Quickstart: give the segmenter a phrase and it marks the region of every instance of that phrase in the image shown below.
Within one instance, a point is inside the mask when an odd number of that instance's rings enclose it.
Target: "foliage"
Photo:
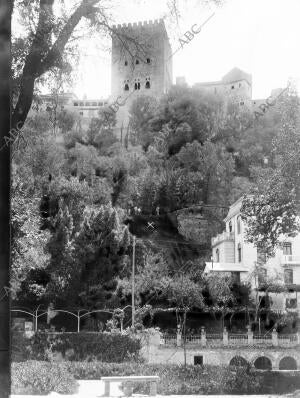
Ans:
[[[138,364],[134,363],[118,364],[103,364],[95,362],[85,364],[76,362],[72,362],[69,366],[70,370],[76,379],[97,379],[101,377],[119,375],[117,376],[134,375],[158,375],[160,378],[158,384],[158,393],[162,395],[222,394],[251,394],[259,392],[262,376],[251,372],[246,368],[233,368],[217,366],[205,366],[205,367],[189,365],[185,367],[179,365],[165,364]],[[135,392],[147,394],[149,387],[148,383],[133,383]]]
[[[68,360],[75,361],[90,361],[113,362],[119,363],[121,362],[139,359],[140,344],[139,340],[127,334],[114,331],[113,333],[104,332],[102,333],[65,333],[55,334],[39,332],[34,334],[31,338],[24,338],[22,347],[18,342],[19,334],[16,334],[13,339],[13,352],[15,360],[30,360],[49,361],[55,352],[61,352],[64,357]]]
[[[279,245],[281,239],[285,236],[294,236],[300,230],[300,226],[298,217],[300,198],[300,190],[299,179],[300,167],[299,162],[300,148],[299,99],[295,93],[291,90],[282,101],[280,112],[280,127],[278,135],[273,139],[272,144],[273,164],[266,168],[256,167],[252,172],[255,179],[256,185],[249,195],[244,199],[241,211],[244,218],[247,224],[247,240],[257,246],[261,246],[269,256],[273,254],[275,247]]]
[[[75,379],[63,363],[53,363],[37,361],[26,361],[28,362],[16,363],[12,363],[11,374],[11,394],[23,395],[34,394],[45,395],[54,392],[64,394],[73,394],[77,392],[78,388],[78,384]]]
[[[117,282],[116,278],[121,275],[121,271],[127,267],[128,263],[128,249],[130,242],[130,235],[127,227],[121,224],[121,218],[116,209],[109,205],[105,206],[101,206],[97,212],[93,211],[86,211],[81,230],[76,239],[75,246],[78,269],[79,280],[80,286],[78,286],[79,293],[82,304],[91,308],[106,306],[114,297],[113,295],[117,286]]]
[[[12,198],[11,230],[12,234],[12,262],[10,282],[11,288],[12,298],[16,299],[20,294],[24,297],[38,299],[43,293],[46,286],[42,283],[38,283],[38,280],[42,278],[44,271],[48,264],[49,258],[45,250],[45,246],[49,238],[49,233],[40,230],[40,218],[38,210],[38,204],[39,200],[35,191],[28,186],[29,181],[24,181],[21,177],[18,170],[13,168]]]

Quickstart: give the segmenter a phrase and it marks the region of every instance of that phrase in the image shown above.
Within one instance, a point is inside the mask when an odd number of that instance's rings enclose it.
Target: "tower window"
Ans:
[[[146,89],[150,89],[150,78],[146,78],[146,82],[145,87]]]
[[[151,60],[150,62],[150,58],[147,58],[146,62],[147,60],[147,64],[150,64]]]
[[[129,91],[129,87],[128,83],[125,83],[124,89],[125,91]]]
[[[242,260],[242,250],[240,242],[238,245],[238,250],[237,248],[238,252],[238,262],[241,262]]]
[[[78,102],[74,102],[74,106],[78,106]]]
[[[125,59],[124,65],[127,66],[128,65],[128,61],[126,60]]]
[[[136,63],[137,66],[139,64],[139,60],[137,58],[135,63]]]
[[[241,220],[239,215],[237,218],[237,234],[240,234],[241,232]]]
[[[220,261],[220,256],[219,249],[216,249],[216,262],[219,263]]]

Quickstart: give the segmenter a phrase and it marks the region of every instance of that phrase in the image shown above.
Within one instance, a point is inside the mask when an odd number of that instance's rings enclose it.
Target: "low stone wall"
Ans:
[[[186,347],[186,360],[187,364],[195,364],[195,357],[197,357],[198,363],[201,363],[209,365],[221,365],[228,366],[234,357],[240,357],[244,359],[253,366],[258,358],[264,357],[270,360],[272,366],[272,370],[279,370],[281,360],[288,357],[294,360],[298,369],[300,369],[300,353],[297,348],[271,347],[266,346],[256,347],[219,347],[215,348],[209,347],[202,347],[200,346]],[[141,354],[148,363],[159,363],[180,364],[184,364],[184,350],[182,346],[169,347],[160,344],[160,336],[159,333],[151,336],[142,343],[142,347]]]

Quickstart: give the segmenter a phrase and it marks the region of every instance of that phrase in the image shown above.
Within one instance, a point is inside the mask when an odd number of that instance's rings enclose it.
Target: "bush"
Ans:
[[[32,337],[19,343],[20,354],[13,348],[13,357],[16,361],[25,360],[38,360],[45,361],[49,360],[54,352],[61,352],[69,360],[76,361],[90,361],[113,362],[118,363],[133,360],[137,361],[139,358],[139,353],[141,346],[139,340],[133,337],[119,333],[66,333],[54,334],[38,332]]]
[[[185,368],[182,366],[176,365],[124,363],[120,364],[94,362],[90,363],[71,362],[66,364],[69,370],[76,379],[99,379],[105,376],[147,375],[157,375],[161,378],[158,383],[158,393],[163,395],[208,394],[213,394],[258,393],[262,379],[260,374],[255,374],[246,368],[234,368],[215,366],[197,366],[189,365]],[[139,393],[148,394],[149,390],[149,383],[132,383],[134,391]]]
[[[29,359],[30,349],[30,347],[31,343],[29,338],[25,337],[23,332],[13,332],[11,336],[11,361],[14,362],[20,362]]]
[[[78,383],[73,376],[62,363],[55,363],[36,361],[26,361],[28,362],[17,363],[13,363],[11,369],[11,394],[47,394],[54,392],[65,394],[72,394],[77,392],[78,388]]]

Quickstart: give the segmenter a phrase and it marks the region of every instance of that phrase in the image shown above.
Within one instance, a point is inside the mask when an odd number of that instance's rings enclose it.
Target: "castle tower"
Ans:
[[[112,39],[111,89],[111,93],[110,104],[116,104],[117,114],[117,130],[121,131],[121,126],[127,127],[129,118],[128,112],[133,101],[140,96],[151,96],[158,99],[169,90],[172,84],[172,58],[171,48],[163,19],[158,20],[118,25],[113,25],[114,33]],[[116,131],[117,135],[121,134]]]

